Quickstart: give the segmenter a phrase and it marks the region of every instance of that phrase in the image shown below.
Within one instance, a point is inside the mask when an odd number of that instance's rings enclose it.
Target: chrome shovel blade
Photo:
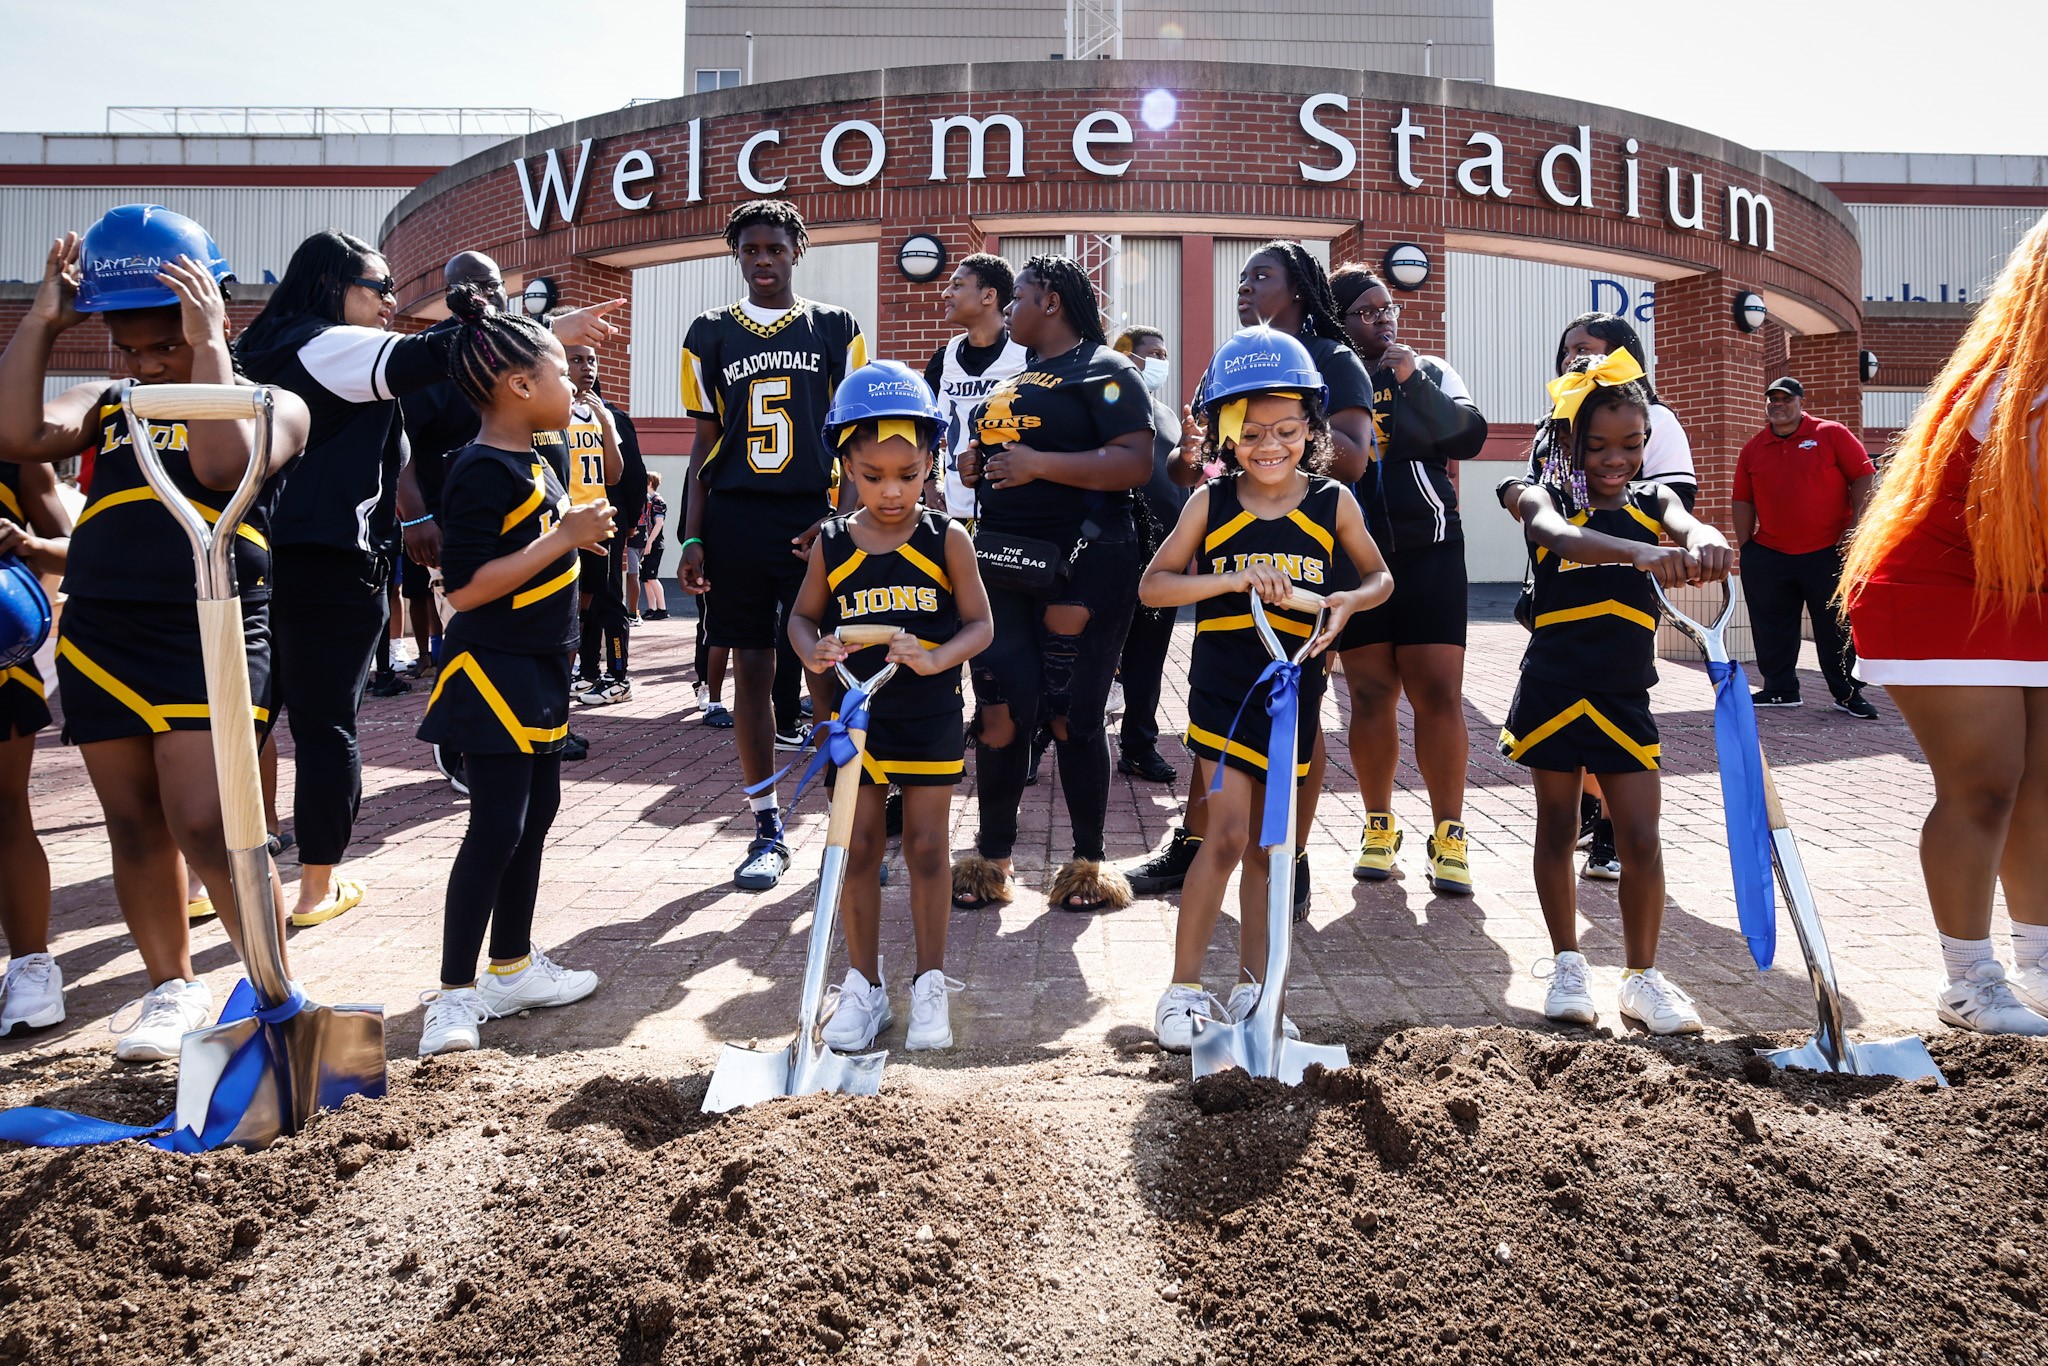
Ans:
[[[880,1090],[887,1050],[861,1055],[843,1055],[825,1049],[797,1069],[794,1044],[775,1050],[760,1050],[729,1043],[723,1046],[700,1110],[704,1113],[721,1113],[783,1097],[830,1091],[853,1096],[875,1096]]]
[[[1197,1015],[1193,1023],[1194,1029],[1191,1053],[1192,1073],[1197,1078],[1239,1068],[1255,1076],[1268,1074],[1287,1086],[1299,1085],[1307,1065],[1320,1064],[1331,1071],[1349,1066],[1348,1050],[1340,1045],[1316,1045],[1285,1038],[1269,1066],[1262,1066],[1257,1055],[1260,1051],[1251,1019],[1241,1023],[1218,1022]]]
[[[1921,1039],[1913,1035],[1885,1040],[1849,1043],[1852,1068],[1834,1068],[1817,1037],[1798,1047],[1758,1051],[1758,1055],[1780,1069],[1793,1068],[1824,1073],[1836,1072],[1868,1076],[1891,1076],[1910,1081],[1931,1080],[1946,1088],[1946,1080]]]
[[[381,1099],[387,1088],[384,1022],[381,1005],[322,1006],[309,1003],[295,1016],[269,1028],[269,1040],[257,1037],[266,1027],[253,1017],[192,1031],[181,1040],[175,1123],[179,1129],[205,1134],[216,1103],[226,1107],[233,1099],[221,1091],[232,1061],[246,1043],[260,1050],[261,1073],[241,1117],[222,1142],[253,1149],[265,1148],[280,1137],[299,1131],[316,1111],[338,1108],[351,1094]]]

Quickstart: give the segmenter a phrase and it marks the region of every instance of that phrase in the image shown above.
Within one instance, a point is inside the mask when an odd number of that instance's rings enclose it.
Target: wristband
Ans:
[[[682,542],[678,550],[686,550],[690,545],[694,544],[702,546],[704,541],[699,537],[689,537]]]
[[[434,514],[430,513],[411,520],[402,520],[399,524],[401,528],[408,529],[434,520]]]

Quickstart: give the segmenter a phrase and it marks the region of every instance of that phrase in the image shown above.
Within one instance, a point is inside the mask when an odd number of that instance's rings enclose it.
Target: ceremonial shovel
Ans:
[[[1211,1019],[1198,1013],[1193,1017],[1192,1070],[1196,1078],[1240,1067],[1254,1077],[1273,1077],[1288,1085],[1299,1084],[1305,1067],[1314,1062],[1332,1070],[1348,1066],[1348,1051],[1342,1046],[1312,1045],[1284,1036],[1284,1008],[1291,949],[1297,806],[1294,778],[1297,765],[1298,731],[1293,705],[1272,718],[1266,768],[1269,793],[1276,782],[1284,796],[1284,815],[1277,823],[1280,839],[1266,843],[1268,866],[1268,946],[1263,988],[1257,1004],[1243,1022]],[[1249,594],[1253,623],[1274,662],[1300,666],[1324,622],[1328,608],[1324,598],[1297,588],[1285,607],[1317,615],[1303,643],[1291,655],[1276,636],[1258,593]],[[1266,825],[1261,838],[1277,833],[1272,825]]]
[[[1757,1051],[1775,1066],[1866,1076],[1887,1075],[1912,1080],[1929,1079],[1947,1085],[1921,1038],[1915,1036],[1856,1043],[1847,1036],[1835,971],[1814,895],[1766,758],[1758,746],[1772,862],[1806,964],[1818,1020],[1817,1034],[1801,1047]],[[1717,621],[1710,627],[1682,613],[1652,578],[1663,612],[1702,648],[1710,664],[1733,665],[1724,637],[1735,610],[1733,587],[1723,584],[1728,600]],[[1746,692],[1747,684],[1738,667],[1732,685]]]
[[[828,829],[810,933],[796,1037],[786,1048],[766,1050],[724,1044],[700,1110],[715,1114],[777,1098],[830,1091],[871,1097],[879,1091],[887,1050],[858,1055],[837,1054],[822,1041],[822,1010],[858,796],[866,733],[864,701],[855,712],[842,701],[841,713],[852,752],[851,761],[840,762],[833,781]],[[899,632],[895,626],[857,625],[837,628],[839,641],[854,648],[889,644]],[[893,676],[899,666],[889,663],[863,684],[842,662],[836,670],[853,694],[871,696]]]
[[[298,1130],[315,1110],[334,1108],[350,1095],[384,1096],[387,1082],[383,1010],[377,1005],[322,1006],[302,1000],[285,974],[254,731],[241,607],[234,575],[234,542],[241,519],[269,474],[274,398],[266,387],[197,384],[138,386],[129,381],[121,392],[136,460],[148,484],[184,529],[195,551],[198,614],[216,771],[241,953],[257,1011],[234,1020],[234,999],[223,1012],[223,1022],[185,1034],[180,1048],[175,1129],[201,1135],[208,1147],[229,1143],[257,1149]],[[214,523],[174,486],[163,470],[149,421],[253,420],[258,434],[247,472]]]

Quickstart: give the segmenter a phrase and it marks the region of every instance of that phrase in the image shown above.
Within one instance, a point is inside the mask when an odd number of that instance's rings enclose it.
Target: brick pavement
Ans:
[[[737,792],[730,734],[699,726],[686,674],[694,622],[674,619],[636,632],[637,695],[630,704],[579,714],[593,757],[565,768],[565,797],[548,853],[535,933],[565,963],[598,969],[605,984],[588,1004],[487,1025],[487,1044],[539,1052],[630,1044],[677,1068],[701,1066],[719,1041],[785,1035],[793,1015],[825,808],[811,796],[793,822],[795,873],[772,895],[738,894],[728,884],[751,827]],[[1548,952],[1529,867],[1534,814],[1524,775],[1492,749],[1514,684],[1521,630],[1496,618],[1474,623],[1466,691],[1474,744],[1468,810],[1477,897],[1436,898],[1420,876],[1427,810],[1417,773],[1403,760],[1395,808],[1410,837],[1397,881],[1361,886],[1348,873],[1362,813],[1341,741],[1330,745],[1331,776],[1311,840],[1315,910],[1299,940],[1290,1010],[1312,1037],[1331,1021],[1540,1024],[1541,992],[1528,967]],[[1914,847],[1932,786],[1917,747],[1879,691],[1881,722],[1859,723],[1823,705],[1761,714],[1761,727],[1830,929],[1852,1027],[1874,1033],[1935,1028],[1927,992],[1937,960]],[[1126,1024],[1147,1025],[1170,964],[1174,903],[1157,898],[1100,918],[1050,912],[1038,890],[1068,850],[1051,762],[1045,782],[1027,793],[1017,858],[1024,892],[1001,913],[955,913],[947,970],[969,985],[954,1007],[962,1048],[1067,1047]],[[291,934],[292,967],[316,1000],[385,1002],[396,1052],[416,1044],[419,990],[435,984],[442,888],[465,823],[464,809],[412,737],[425,697],[419,692],[364,706],[365,801],[347,872],[370,886],[365,906],[328,925]],[[1667,664],[1655,695],[1667,765],[1664,824],[1670,884],[1662,965],[1697,998],[1711,1027],[1734,1030],[1810,1028],[1810,1004],[1790,925],[1782,925],[1778,967],[1758,974],[1736,929],[1712,754],[1710,686],[1699,667]],[[101,817],[77,756],[51,730],[37,752],[31,795],[57,884],[54,946],[70,987],[68,1022],[34,1039],[0,1041],[0,1052],[109,1044],[107,1016],[147,987],[113,903]],[[1160,842],[1178,814],[1173,791],[1116,777],[1108,828],[1111,857],[1135,856]],[[1612,887],[1580,883],[1598,1000],[1610,1025],[1621,943]],[[196,931],[195,962],[222,999],[235,976],[234,955],[216,922]],[[907,896],[900,863],[884,902],[886,959],[910,962]],[[1228,982],[1235,965],[1234,922],[1226,918],[1210,962],[1211,984]],[[970,847],[976,819],[969,785],[954,806],[954,846]],[[1184,625],[1169,679],[1184,679],[1188,629]],[[1334,733],[1343,715],[1333,696],[1322,720]],[[1182,719],[1169,682],[1166,720]],[[1827,696],[1809,667],[1807,697]]]

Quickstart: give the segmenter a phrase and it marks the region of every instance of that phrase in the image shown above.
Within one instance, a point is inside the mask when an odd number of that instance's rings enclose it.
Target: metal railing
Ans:
[[[515,136],[563,122],[556,113],[525,107],[335,106],[111,106],[106,111],[106,132],[182,136],[297,136],[433,134]]]

